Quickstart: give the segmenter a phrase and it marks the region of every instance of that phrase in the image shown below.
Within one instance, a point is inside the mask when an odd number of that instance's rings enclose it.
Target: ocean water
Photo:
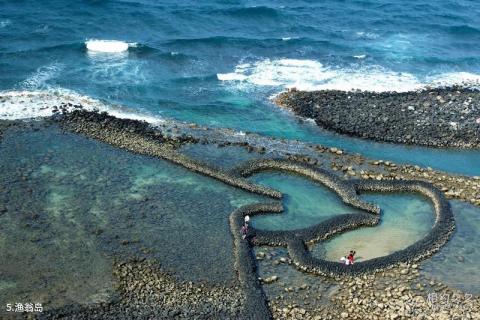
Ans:
[[[480,151],[439,150],[374,143],[324,132],[310,123],[302,122],[272,104],[270,97],[292,86],[306,90],[316,89],[413,90],[428,85],[466,83],[476,87],[480,78],[480,3],[473,1],[439,1],[424,3],[397,0],[381,1],[237,1],[96,1],[5,1],[0,3],[0,89],[4,98],[0,100],[0,118],[26,118],[51,114],[51,106],[64,101],[80,102],[97,107],[97,100],[104,102],[111,111],[114,105],[124,106],[122,116],[141,118],[154,122],[169,118],[212,126],[259,132],[266,135],[302,140],[340,147],[372,157],[412,163],[472,175],[480,174]]]

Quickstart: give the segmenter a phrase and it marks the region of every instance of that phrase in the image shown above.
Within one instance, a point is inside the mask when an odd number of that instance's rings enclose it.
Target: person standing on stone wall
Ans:
[[[249,226],[249,222],[250,218],[247,214],[244,219],[244,223],[241,229],[242,237],[242,239],[246,239],[248,232]]]

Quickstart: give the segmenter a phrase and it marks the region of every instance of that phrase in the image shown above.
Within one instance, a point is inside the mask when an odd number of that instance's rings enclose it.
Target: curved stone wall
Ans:
[[[246,215],[254,215],[269,212],[275,212],[279,213],[283,211],[282,205],[278,203],[270,204],[256,204],[243,206],[233,212],[230,216],[230,227],[233,235],[235,250],[235,268],[237,272],[238,278],[246,294],[245,319],[267,319],[271,318],[270,311],[266,302],[266,297],[263,291],[260,283],[257,277],[255,260],[250,245],[250,236],[246,239],[242,239],[241,229]]]
[[[65,114],[61,120],[62,127],[77,133],[79,133],[122,149],[135,153],[160,158],[182,166],[189,170],[218,180],[229,185],[243,189],[250,192],[259,194],[278,199],[282,197],[281,193],[273,189],[251,183],[245,179],[240,177],[231,175],[217,168],[213,168],[200,162],[191,159],[177,152],[173,146],[177,141],[161,135],[153,129],[147,124],[139,121],[126,119],[119,119],[104,113],[89,112],[83,110]]]
[[[373,204],[366,202],[359,198],[354,187],[350,181],[344,180],[333,174],[325,170],[283,159],[267,159],[263,160],[257,160],[249,161],[234,169],[232,172],[241,176],[247,177],[263,171],[284,171],[300,175],[319,183],[327,187],[337,193],[342,199],[346,203],[369,212],[379,214],[380,212],[380,208]]]
[[[288,231],[269,231],[252,228],[247,239],[242,239],[240,231],[243,224],[245,215],[255,215],[269,213],[281,213],[284,207],[280,204],[260,204],[244,206],[234,211],[230,217],[230,226],[234,239],[236,260],[235,265],[239,279],[247,295],[246,318],[257,319],[267,319],[271,317],[264,293],[256,275],[256,264],[250,247],[256,245],[279,246],[287,247],[289,255],[298,269],[309,273],[335,277],[379,271],[402,262],[411,262],[420,260],[434,253],[447,242],[455,226],[454,220],[449,203],[441,192],[428,183],[420,181],[393,181],[359,180],[346,181],[326,171],[309,166],[283,160],[253,160],[245,163],[233,170],[232,174],[248,177],[260,172],[270,170],[288,172],[301,175],[326,186],[337,193],[344,202],[367,212],[346,214],[333,217],[314,226],[306,228]],[[421,240],[406,248],[389,255],[357,263],[347,266],[339,262],[329,261],[313,257],[307,248],[306,243],[323,241],[343,232],[361,227],[378,225],[380,218],[380,208],[359,198],[358,192],[414,192],[422,194],[430,200],[433,204],[436,217],[435,223],[430,232]]]
[[[328,187],[336,192],[344,202],[361,209],[370,212],[340,215],[308,228],[288,231],[269,231],[253,229],[255,236],[252,244],[257,245],[282,246],[286,247],[294,263],[300,270],[311,273],[330,276],[354,275],[366,272],[372,272],[387,268],[402,262],[411,262],[420,260],[432,254],[448,241],[450,235],[455,227],[454,219],[448,202],[442,193],[430,184],[422,181],[393,181],[361,180],[345,181],[323,170],[283,160],[261,160],[246,163],[236,169],[237,173],[243,176],[249,176],[265,170],[272,170],[292,172],[307,177]],[[413,192],[422,194],[433,203],[436,219],[435,224],[427,235],[422,239],[408,247],[388,255],[347,266],[338,262],[329,261],[313,257],[306,247],[306,243],[311,242],[323,241],[342,232],[364,226],[374,226],[380,222],[378,214],[380,210],[377,206],[363,201],[358,196],[358,192]],[[251,214],[265,213],[260,210]]]

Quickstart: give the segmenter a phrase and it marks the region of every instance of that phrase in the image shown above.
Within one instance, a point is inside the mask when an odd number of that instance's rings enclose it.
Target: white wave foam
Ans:
[[[218,79],[222,81],[245,81],[255,85],[266,86],[305,87],[301,84],[304,78],[314,82],[322,81],[332,75],[323,67],[321,63],[311,60],[281,59],[272,61],[267,59],[253,64],[242,64],[237,66],[234,73],[222,74],[217,75]]]
[[[217,76],[218,80],[222,81],[226,81],[243,80],[247,79],[247,76],[241,74],[233,73],[228,73],[224,74],[218,73]]]
[[[121,41],[115,40],[92,40],[85,41],[86,48],[90,51],[94,52],[111,53],[118,53],[127,51],[129,47],[134,47],[138,45],[135,43],[129,43]]]
[[[7,120],[30,119],[44,117],[48,117],[54,114],[54,109],[59,109],[61,105],[65,105],[66,111],[74,111],[76,105],[81,105],[84,110],[105,112],[118,118],[138,120],[145,121],[155,125],[163,123],[164,119],[139,112],[120,106],[108,104],[96,99],[76,93],[66,89],[51,89],[47,90],[27,91],[0,91],[0,119]]]
[[[354,55],[353,57],[357,59],[362,59],[366,58],[366,54],[361,54],[363,55]]]
[[[476,88],[480,87],[480,75],[467,72],[453,72],[449,73],[445,73],[433,76],[428,77],[428,82],[435,86],[446,86],[452,84],[460,84],[466,86],[472,87],[476,87]]]
[[[32,90],[43,89],[48,87],[48,81],[56,76],[62,71],[64,67],[62,64],[55,63],[49,65],[38,68],[35,73],[34,73],[29,77],[20,83],[20,87],[24,89]]]
[[[363,39],[367,39],[371,40],[379,38],[379,35],[373,32],[368,32],[360,31],[355,33],[356,37]]]
[[[300,90],[340,90],[347,91],[356,90],[375,91],[379,92],[394,91],[401,92],[418,90],[428,86],[441,86],[459,84],[479,85],[480,75],[462,72],[442,74],[428,77],[422,80],[410,73],[400,73],[378,66],[362,66],[347,68],[335,68],[327,67],[317,61],[311,60],[284,59],[272,60],[266,59],[258,62],[237,65],[233,73],[217,74],[217,78],[221,81],[226,81],[230,83],[237,83],[239,88],[245,88],[245,85],[280,87],[284,89],[294,87]]]
[[[324,83],[316,85],[314,88],[316,90],[329,89],[347,91],[355,90],[374,91],[378,92],[393,91],[402,92],[420,90],[424,85],[415,76],[409,73],[402,73],[394,72],[378,66],[372,67],[365,67],[357,69],[336,70],[335,75]]]
[[[283,42],[284,41],[297,40],[301,38],[297,36],[293,36],[295,37],[283,37],[281,38]]]

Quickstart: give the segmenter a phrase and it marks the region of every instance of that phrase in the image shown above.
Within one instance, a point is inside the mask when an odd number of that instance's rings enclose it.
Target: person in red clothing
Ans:
[[[351,250],[348,256],[347,255],[348,265],[352,265],[354,262],[354,256],[356,252],[356,251]]]
[[[348,265],[352,265],[354,262],[354,258],[356,251],[352,250],[350,250],[349,254],[347,256],[341,257],[340,261],[344,264],[348,266]]]

